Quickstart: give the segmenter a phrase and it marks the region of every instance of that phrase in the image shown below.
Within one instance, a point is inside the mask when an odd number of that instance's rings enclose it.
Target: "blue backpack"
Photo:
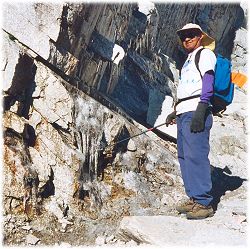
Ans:
[[[218,53],[215,69],[214,93],[214,94],[211,100],[213,114],[217,115],[215,114],[221,113],[225,111],[227,106],[232,103],[234,94],[234,84],[232,83],[231,76],[231,68],[232,66],[230,61],[219,54]],[[201,73],[199,69],[198,64],[200,57],[201,51],[205,48],[201,48],[196,54],[195,59],[195,63],[198,70],[201,76]]]

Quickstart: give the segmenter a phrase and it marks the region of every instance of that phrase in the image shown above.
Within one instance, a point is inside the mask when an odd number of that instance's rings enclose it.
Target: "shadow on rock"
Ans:
[[[244,179],[237,176],[231,176],[232,172],[230,170],[227,166],[223,169],[216,167],[215,167],[211,165],[211,166],[212,188],[211,193],[214,199],[211,205],[213,206],[214,210],[217,210],[218,203],[220,202],[220,198],[224,195],[226,191],[232,191],[237,189],[248,179]]]

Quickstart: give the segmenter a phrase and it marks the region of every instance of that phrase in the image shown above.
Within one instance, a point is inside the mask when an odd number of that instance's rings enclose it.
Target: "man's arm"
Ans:
[[[205,103],[209,103],[210,100],[213,95],[213,89],[215,75],[214,77],[214,71],[212,70],[210,70],[206,72],[202,78],[202,89],[201,93],[200,102]]]

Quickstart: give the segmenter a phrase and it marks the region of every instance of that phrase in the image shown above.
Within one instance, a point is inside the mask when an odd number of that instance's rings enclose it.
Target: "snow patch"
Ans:
[[[153,2],[145,0],[140,0],[142,1],[138,1],[138,3],[139,11],[145,14],[147,16],[148,20],[150,16],[153,9],[154,11],[155,7],[155,4]]]
[[[173,106],[172,108],[173,102],[173,98],[169,96],[165,96],[165,100],[163,101],[160,115],[158,117],[155,122],[154,126],[160,125],[161,124],[165,122],[168,115],[169,114],[173,112]],[[164,133],[173,137],[177,138],[177,125],[175,124],[171,125],[170,125],[167,127],[164,125],[157,129]]]
[[[116,44],[115,44],[113,48],[112,58],[111,58],[114,64],[115,63],[117,65],[118,65],[120,61],[124,58],[125,54],[125,53],[124,49],[120,46]]]

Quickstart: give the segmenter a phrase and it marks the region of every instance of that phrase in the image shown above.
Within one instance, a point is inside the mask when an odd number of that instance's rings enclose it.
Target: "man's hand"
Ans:
[[[195,111],[191,121],[190,130],[191,132],[195,133],[204,131],[205,127],[205,119],[206,111],[208,107],[208,105],[207,103],[199,102],[198,106],[197,107],[196,111]]]
[[[176,111],[175,111],[171,113],[167,116],[166,121],[166,125],[168,128],[168,125],[172,125],[176,123],[176,119],[175,121],[176,117]]]

